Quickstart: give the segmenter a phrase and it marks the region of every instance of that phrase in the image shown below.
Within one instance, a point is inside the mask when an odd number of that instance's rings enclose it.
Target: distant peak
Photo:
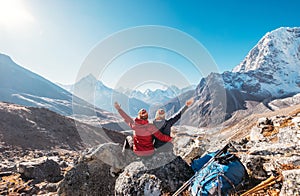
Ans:
[[[84,77],[77,82],[76,81],[75,86],[79,87],[81,86],[82,88],[86,88],[87,85],[95,87],[99,89],[114,90],[112,89],[111,88],[106,86],[103,82],[97,79],[96,78],[93,74],[88,74],[88,75]]]
[[[91,74],[89,74],[81,79],[80,81],[83,81],[93,83],[99,82],[94,75],[90,73]]]
[[[244,60],[237,66],[231,71],[243,73],[251,71],[258,70],[278,69],[282,66],[289,65],[299,65],[298,52],[300,44],[300,27],[281,27],[265,34],[256,45],[255,47],[251,49]]]
[[[96,80],[97,80],[95,76],[94,75],[90,73],[91,74],[88,74],[85,78]]]

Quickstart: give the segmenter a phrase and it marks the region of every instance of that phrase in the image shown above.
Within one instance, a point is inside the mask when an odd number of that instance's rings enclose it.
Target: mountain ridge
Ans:
[[[114,101],[118,101],[121,105],[125,106],[125,111],[129,113],[131,116],[135,116],[141,108],[151,110],[152,107],[161,106],[167,103],[172,99],[177,97],[193,88],[193,86],[188,87],[181,89],[175,86],[170,86],[165,89],[157,89],[153,90],[147,89],[144,93],[139,90],[123,89],[118,89],[116,90],[106,86],[102,81],[98,80],[91,74],[90,74],[80,79],[76,84],[70,85],[60,85],[70,92],[92,104],[94,104],[98,107],[106,110],[111,112],[115,112],[113,105]]]
[[[244,60],[230,72],[228,71],[221,73],[213,73],[201,80],[195,91],[196,102],[190,109],[191,116],[186,121],[187,124],[199,126],[218,126],[233,116],[234,112],[241,110],[246,111],[244,115],[247,115],[254,111],[252,110],[261,103],[265,106],[266,111],[272,109],[268,104],[273,100],[292,96],[300,92],[300,28],[280,28],[266,34],[248,54]],[[293,51],[290,53],[286,52]],[[250,102],[253,104],[248,104]]]
[[[73,95],[67,91],[41,76],[15,63],[8,55],[0,54],[0,101],[18,104],[22,105],[42,108],[46,108],[50,110],[58,113],[65,116],[71,116],[75,115],[79,120],[81,118],[78,116],[94,116],[98,117],[98,121],[112,120],[115,119],[113,114],[101,109],[96,108],[92,105],[81,99]]]

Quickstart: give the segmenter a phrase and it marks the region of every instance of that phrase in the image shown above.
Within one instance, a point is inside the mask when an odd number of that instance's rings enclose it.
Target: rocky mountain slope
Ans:
[[[6,146],[11,146],[12,148],[48,150],[59,148],[59,149],[74,150],[80,150],[87,147],[113,141],[122,143],[124,138],[123,134],[105,129],[89,125],[61,115],[44,108],[27,107],[14,104],[0,102],[0,118],[2,119],[0,122],[0,141]]]
[[[230,72],[228,71],[221,74],[213,73],[201,80],[200,84],[197,86],[195,94],[197,102],[190,110],[191,116],[186,120],[187,124],[192,124],[199,127],[206,126],[215,126],[233,117],[236,111],[245,111],[241,117],[246,116],[258,110],[258,112],[267,111],[275,109],[270,102],[275,99],[288,97],[300,93],[300,28],[280,28],[266,34],[250,52],[242,62]]]
[[[274,116],[260,118],[250,130],[250,134],[246,136],[246,138],[240,142],[238,147],[239,155],[243,163],[246,165],[252,180],[260,182],[269,179],[273,179],[273,183],[263,187],[250,194],[273,195],[299,195],[300,185],[299,181],[300,175],[300,159],[299,154],[300,150],[299,146],[300,142],[300,107],[298,104],[295,110],[290,108],[291,112],[282,115],[278,114]],[[240,133],[236,135],[242,135]]]
[[[75,113],[78,120],[83,116],[87,116],[98,117],[98,120],[110,120],[114,118],[112,114],[109,112],[99,109],[77,97],[46,79],[16,64],[9,56],[0,53],[0,101],[8,102],[26,106],[41,107],[46,108],[52,111],[56,112],[65,116],[69,116]]]
[[[0,103],[0,116],[1,120],[0,125],[0,138],[2,143],[3,141],[5,145],[10,146],[17,148],[28,149],[51,149],[56,147],[61,148],[77,150],[82,149],[84,145],[76,128],[74,120],[65,117],[57,114],[47,109],[41,108],[31,108],[23,106],[5,103]]]

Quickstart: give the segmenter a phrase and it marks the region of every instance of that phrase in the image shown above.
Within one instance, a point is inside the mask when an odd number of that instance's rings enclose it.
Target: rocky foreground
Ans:
[[[36,150],[32,151],[28,150],[17,149],[11,150],[13,147],[6,147],[2,144],[0,147],[0,158],[1,162],[0,167],[0,175],[1,179],[0,184],[0,195],[42,195],[50,193],[56,195],[59,183],[64,178],[65,172],[74,167],[74,164],[79,157],[79,153],[73,151],[63,150],[54,150],[50,151]]]
[[[267,186],[256,192],[262,195],[268,194],[269,195],[300,195],[300,113],[297,113],[291,116],[275,116],[271,118],[263,118],[259,119],[257,126],[253,127],[251,131],[250,136],[241,141],[238,146],[239,155],[242,161],[248,169],[252,180],[258,183],[258,182],[273,178],[275,179]]]
[[[104,161],[108,159],[108,153],[103,153],[109,146],[98,148],[91,150],[92,156],[87,153],[82,157],[89,157],[89,159],[84,159],[71,170],[67,173],[66,177],[60,185],[60,194],[65,195],[75,194],[76,195],[96,195],[100,192],[106,195],[169,195],[175,192],[184,182],[190,178],[193,174],[188,164],[192,158],[207,150],[216,150],[216,146],[213,147],[205,142],[206,139],[192,134],[185,146],[181,140],[176,142],[181,145],[180,157],[171,153],[157,153],[151,160],[139,160],[131,159],[120,173],[112,177],[109,172],[110,168],[106,166],[100,166]],[[297,112],[290,115],[275,116],[267,118],[260,118],[252,128],[247,136],[232,141],[237,154],[247,169],[249,174],[249,183],[238,193],[241,194],[255,187],[248,195],[299,195],[300,185],[300,113]],[[109,164],[118,167],[124,167],[118,163],[113,164]],[[119,157],[126,159],[123,155],[119,153]],[[221,146],[226,143],[222,143],[217,146]],[[104,183],[106,183],[105,186],[99,186]],[[211,149],[206,149],[209,145]],[[114,146],[111,144],[110,149]]]
[[[177,139],[183,137],[184,133],[176,131],[178,136],[174,144],[175,155],[171,152],[158,152],[150,159],[141,159],[134,157],[129,150],[121,154],[121,143],[108,143],[99,145],[80,152],[68,150],[54,150],[50,151],[40,150],[31,151],[19,149],[14,149],[2,143],[0,147],[0,157],[1,161],[0,170],[1,181],[0,186],[0,195],[169,195],[173,193],[187,180],[193,175],[193,171],[189,168],[189,163],[192,158],[205,152],[214,150],[224,145],[227,141],[215,145],[207,144],[207,138],[201,137],[193,132],[186,133],[185,145]],[[238,193],[246,195],[300,195],[300,110],[284,115],[277,115],[260,118],[248,130],[244,130],[243,137],[237,137],[231,140],[236,149],[236,153],[248,170],[249,176],[249,183]],[[188,191],[183,194],[188,195]]]

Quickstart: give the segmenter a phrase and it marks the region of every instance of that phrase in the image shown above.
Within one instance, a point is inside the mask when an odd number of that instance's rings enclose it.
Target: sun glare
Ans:
[[[3,27],[22,27],[34,21],[34,17],[31,14],[26,8],[23,3],[25,1],[17,0],[0,0],[0,28]]]

